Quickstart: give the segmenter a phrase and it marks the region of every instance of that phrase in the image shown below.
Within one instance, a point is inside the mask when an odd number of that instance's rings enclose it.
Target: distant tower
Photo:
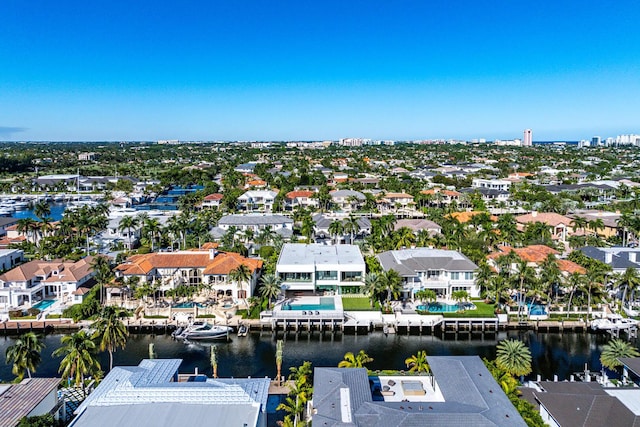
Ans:
[[[526,146],[532,146],[532,130],[530,129],[525,129],[524,131],[523,144],[521,145]]]

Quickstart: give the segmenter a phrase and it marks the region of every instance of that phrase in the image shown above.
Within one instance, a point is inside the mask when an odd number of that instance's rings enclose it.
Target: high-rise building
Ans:
[[[525,146],[532,146],[532,130],[530,129],[525,129],[524,132],[523,142],[522,145]]]
[[[598,146],[602,145],[601,137],[599,136],[593,136],[591,140],[591,146]]]

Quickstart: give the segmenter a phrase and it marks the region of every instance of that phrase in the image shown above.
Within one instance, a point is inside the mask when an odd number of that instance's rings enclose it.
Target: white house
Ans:
[[[293,233],[293,220],[286,216],[274,214],[264,214],[255,213],[251,214],[235,214],[223,216],[218,222],[218,226],[213,229],[211,233],[215,237],[220,237],[229,231],[233,226],[239,232],[244,232],[247,230],[252,230],[255,236],[259,235],[264,229],[269,229],[287,239],[291,237]]]
[[[333,291],[339,294],[360,291],[359,289],[363,284],[366,268],[365,262],[358,246],[354,245],[341,245],[299,244],[288,243],[283,246],[276,267],[276,273],[282,281],[282,288],[288,291],[302,291],[315,292]]]
[[[18,266],[0,275],[0,307],[17,307],[25,304],[31,306],[37,301],[48,297],[55,298],[64,302],[73,302],[73,293],[82,286],[87,284],[94,277],[94,272],[91,266],[94,257],[86,257],[76,262],[64,261],[48,261],[34,260]]]
[[[255,211],[270,212],[273,210],[273,206],[275,199],[278,194],[277,192],[269,190],[250,190],[238,197],[238,208],[247,212]]]
[[[297,207],[314,208],[318,207],[318,199],[314,197],[316,194],[316,192],[308,190],[295,190],[297,191],[292,191],[286,194],[284,200],[284,208],[287,210],[293,210]]]
[[[338,209],[349,212],[350,211],[356,210],[363,205],[366,200],[366,196],[362,193],[357,191],[351,190],[338,190],[330,193],[333,203]]]
[[[430,289],[435,291],[438,297],[451,299],[453,292],[462,290],[467,291],[470,297],[480,297],[480,288],[476,282],[474,272],[478,266],[458,251],[424,248],[413,248],[383,252],[377,256],[383,269],[387,271],[392,269],[398,272],[403,279],[403,292],[405,297],[412,298],[415,293],[424,289]]]
[[[472,188],[484,188],[500,190],[504,191],[508,191],[512,183],[510,180],[500,179],[492,179],[474,178],[472,181]]]
[[[11,269],[17,265],[24,261],[24,252],[19,249],[0,249],[0,272]]]

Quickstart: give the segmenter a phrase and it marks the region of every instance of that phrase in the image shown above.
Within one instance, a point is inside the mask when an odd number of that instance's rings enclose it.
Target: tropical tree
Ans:
[[[425,373],[430,372],[430,368],[427,359],[426,351],[422,350],[417,352],[417,354],[411,356],[405,359],[405,363],[410,372]]]
[[[251,278],[252,273],[248,267],[244,264],[240,264],[237,268],[233,269],[229,274],[229,280],[236,282],[239,294],[243,293],[243,283],[248,282]]]
[[[281,292],[281,281],[279,277],[275,274],[264,274],[261,279],[262,286],[260,290],[260,293],[263,297],[268,299],[270,306],[272,300],[276,298]]]
[[[128,238],[127,241],[129,251],[132,249],[132,232],[131,230],[139,225],[138,218],[128,215],[124,215],[120,220],[118,226],[118,231],[122,231],[126,230]]]
[[[353,244],[354,239],[356,235],[360,232],[360,225],[357,218],[351,213],[345,221],[344,226],[344,231],[350,235],[350,243]]]
[[[531,372],[531,365],[532,359],[530,351],[522,341],[506,339],[508,340],[501,341],[497,346],[497,353],[496,362],[497,366],[512,375],[517,376],[524,376]]]
[[[329,224],[328,231],[332,239],[332,243],[339,243],[338,238],[340,236],[344,233],[344,227],[342,221],[338,220],[334,220]]]
[[[33,332],[27,332],[19,337],[12,346],[8,347],[5,354],[7,363],[12,363],[12,373],[17,376],[19,380],[23,379],[25,371],[30,379],[31,373],[35,371],[38,365],[41,361],[41,351],[45,345],[40,341],[38,336]]]
[[[111,267],[109,259],[105,256],[95,256],[91,261],[91,266],[94,272],[94,277],[99,287],[100,295],[100,302],[103,303],[103,298],[105,287],[111,280],[114,276]]]
[[[636,289],[640,286],[640,276],[635,268],[629,267],[624,272],[617,280],[617,285],[619,288],[623,288],[622,302],[623,306],[628,295],[630,301],[632,295]]]
[[[396,242],[395,245],[395,249],[407,248],[412,246],[416,242],[416,237],[412,229],[408,227],[401,227],[394,233],[394,237]]]
[[[567,305],[567,318],[571,309],[571,305],[576,291],[581,288],[583,288],[587,280],[586,276],[578,272],[574,272],[569,276],[567,280],[567,284],[570,289],[570,296]]]
[[[105,306],[98,320],[92,324],[95,331],[93,337],[98,344],[101,351],[107,350],[109,354],[109,370],[111,370],[113,365],[113,353],[119,348],[125,349],[128,335],[128,331],[124,323],[120,320],[121,312],[118,308],[111,306]]]
[[[61,339],[61,346],[53,352],[53,356],[64,356],[60,363],[59,371],[66,378],[74,378],[74,384],[77,386],[81,385],[84,392],[84,380],[87,375],[97,374],[100,370],[100,365],[96,355],[97,345],[85,331],[82,330],[73,334],[63,336]]]
[[[433,302],[437,300],[437,296],[436,292],[432,289],[423,289],[421,290],[420,290],[415,293],[415,297],[421,301],[429,302]]]
[[[369,356],[364,350],[360,350],[355,356],[352,352],[347,352],[344,356],[344,360],[340,361],[338,365],[339,368],[362,368],[366,364],[375,360]]]
[[[623,358],[636,357],[640,356],[640,352],[630,343],[618,338],[614,338],[604,346],[600,357],[600,361],[603,366],[611,370],[614,370],[623,364],[618,359]]]
[[[383,274],[382,278],[382,282],[383,288],[387,293],[387,302],[390,302],[392,297],[398,299],[402,290],[402,278],[396,270],[391,269]]]
[[[371,306],[373,309],[378,296],[383,289],[383,276],[377,273],[373,272],[365,275],[364,280],[363,292],[369,297]]]
[[[277,340],[276,347],[276,351],[275,356],[277,372],[276,378],[278,382],[280,386],[282,381],[281,372],[283,357],[283,350],[284,344],[283,340]]]

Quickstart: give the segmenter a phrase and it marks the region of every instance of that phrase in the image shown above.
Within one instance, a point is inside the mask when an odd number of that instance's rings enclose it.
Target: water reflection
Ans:
[[[299,366],[304,360],[312,361],[314,366],[336,366],[347,351],[357,352],[362,348],[375,360],[368,365],[371,369],[406,369],[403,360],[420,350],[426,350],[428,355],[476,355],[489,358],[495,357],[495,347],[498,341],[507,338],[517,338],[523,340],[531,350],[533,358],[533,378],[539,373],[544,379],[552,379],[555,373],[561,379],[568,379],[570,374],[583,370],[585,362],[592,371],[600,371],[599,355],[602,347],[608,340],[607,336],[587,334],[536,333],[532,331],[513,331],[490,334],[446,334],[442,336],[424,335],[385,335],[381,333],[365,335],[345,335],[341,333],[283,333],[273,334],[269,332],[253,333],[243,338],[233,337],[231,342],[184,343],[173,339],[168,335],[131,334],[125,351],[117,351],[114,355],[114,365],[137,365],[141,359],[148,357],[148,344],[153,341],[158,358],[183,358],[181,372],[192,372],[197,368],[201,372],[211,376],[210,355],[210,345],[217,345],[219,376],[252,377],[275,376],[275,347],[277,339],[284,339],[284,372],[291,366]],[[37,371],[38,376],[56,376],[61,357],[52,357],[51,353],[59,346],[61,334],[53,334],[45,337],[43,360]],[[0,354],[4,355],[7,347],[13,344],[14,337],[0,337]],[[10,366],[3,363],[0,367],[0,379],[8,380],[12,378]],[[100,355],[101,366],[108,366],[108,354],[104,353]]]

